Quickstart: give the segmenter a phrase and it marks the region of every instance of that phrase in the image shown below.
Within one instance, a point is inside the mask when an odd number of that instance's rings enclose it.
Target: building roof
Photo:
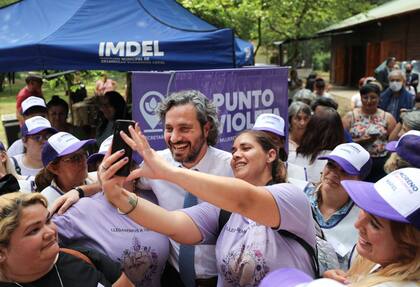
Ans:
[[[420,0],[394,0],[372,9],[366,12],[361,13],[346,19],[336,24],[330,26],[318,32],[318,34],[330,33],[339,30],[348,29],[355,26],[372,21],[377,20],[406,13],[415,11],[420,9]]]

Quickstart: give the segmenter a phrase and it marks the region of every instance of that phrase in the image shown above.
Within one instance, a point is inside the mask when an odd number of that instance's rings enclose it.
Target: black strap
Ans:
[[[286,237],[293,239],[299,243],[306,251],[309,255],[311,259],[311,264],[316,278],[320,278],[319,270],[319,266],[317,253],[317,249],[316,247],[314,248],[310,245],[303,239],[295,234],[285,230],[278,230],[278,233],[283,236]]]
[[[278,230],[278,233],[282,236],[293,239],[299,243],[306,251],[309,255],[311,259],[311,263],[313,270],[315,274],[315,278],[320,278],[319,270],[319,266],[317,253],[317,249],[316,247],[314,248],[303,239],[300,237],[288,231],[284,230]],[[218,234],[219,236],[223,228],[228,221],[231,215],[231,212],[221,209],[219,215],[218,223],[219,223]]]
[[[17,161],[14,157],[11,157],[11,158],[13,161],[15,166],[15,170],[17,173],[17,174],[21,175],[21,169]]]
[[[218,234],[219,236],[223,228],[228,221],[231,215],[231,213],[230,212],[223,209],[221,209],[219,215],[218,221],[219,225],[218,232]]]

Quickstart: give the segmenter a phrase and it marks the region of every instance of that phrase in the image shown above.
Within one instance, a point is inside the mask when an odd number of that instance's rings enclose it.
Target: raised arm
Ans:
[[[139,169],[135,170],[130,174],[129,179],[137,178],[141,176],[158,179],[162,179],[176,184],[205,201],[217,206],[228,211],[238,213],[261,224],[272,227],[278,227],[280,224],[280,216],[276,202],[271,193],[264,187],[258,187],[239,179],[217,176],[198,172],[191,170],[178,168],[169,164],[152,149],[150,147],[145,136],[141,133],[139,128],[136,124],[136,130],[130,129],[131,138],[124,134],[122,134],[123,139],[134,149],[138,151],[144,158],[144,163]]]
[[[98,172],[99,177],[102,184],[102,188],[107,198],[114,206],[118,207],[121,213],[126,214],[133,220],[139,224],[147,228],[168,236],[177,242],[188,244],[198,244],[202,239],[200,231],[191,218],[183,212],[179,211],[168,211],[146,200],[139,197],[135,194],[130,192],[122,186],[127,178],[115,176],[115,172],[126,163],[127,158],[118,159],[124,154],[124,149],[111,155],[107,154],[104,159]]]

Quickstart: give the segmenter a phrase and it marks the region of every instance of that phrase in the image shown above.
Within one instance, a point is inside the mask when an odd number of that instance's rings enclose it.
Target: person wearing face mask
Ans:
[[[414,104],[412,95],[407,91],[404,86],[406,81],[404,73],[400,70],[395,70],[390,72],[388,77],[389,81],[389,87],[381,94],[381,98],[379,106],[382,109],[392,114],[398,123],[400,119],[400,115],[401,109],[412,109]]]

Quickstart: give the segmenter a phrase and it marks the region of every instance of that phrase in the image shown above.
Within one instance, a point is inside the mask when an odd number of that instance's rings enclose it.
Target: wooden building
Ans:
[[[353,86],[357,86],[358,81],[361,77],[368,76],[373,76],[375,68],[383,62],[388,57],[393,56],[397,58],[397,61],[412,60],[420,60],[420,0],[394,0],[370,10],[347,19],[318,32],[318,36],[331,35],[331,82],[338,85]]]

